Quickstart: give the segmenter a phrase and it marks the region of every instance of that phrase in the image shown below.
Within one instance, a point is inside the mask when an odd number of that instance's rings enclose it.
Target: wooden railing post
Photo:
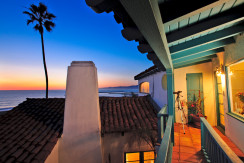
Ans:
[[[225,162],[242,163],[242,162],[240,159],[221,138],[207,121],[205,118],[201,117],[201,148],[204,153],[205,156],[207,161],[219,163]]]
[[[159,125],[159,128],[158,126],[159,130],[159,134],[160,132],[159,137],[159,139],[160,143],[163,137],[166,125],[166,119],[168,115],[167,112],[167,105],[166,105],[158,112],[157,116],[159,119],[159,123],[158,121]]]

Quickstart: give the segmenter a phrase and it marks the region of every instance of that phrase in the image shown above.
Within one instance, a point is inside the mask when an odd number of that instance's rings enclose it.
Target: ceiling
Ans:
[[[113,12],[116,23],[122,23],[124,28],[121,32],[124,38],[130,41],[134,40],[139,43],[138,50],[142,53],[147,54],[147,58],[153,62],[159,69],[173,69],[211,61],[212,58],[217,57],[217,53],[224,51],[224,46],[235,43],[234,36],[244,31],[244,0],[197,0],[185,0],[183,1],[175,0],[106,0],[86,0],[87,5],[91,7],[96,13],[108,12],[106,13]]]

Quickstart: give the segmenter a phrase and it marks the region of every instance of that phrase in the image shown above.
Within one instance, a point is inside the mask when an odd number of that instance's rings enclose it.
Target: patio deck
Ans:
[[[181,124],[177,123],[175,123],[174,127],[175,133],[174,131],[175,141],[175,145],[173,148],[172,162],[175,163],[188,162],[206,162],[206,161],[203,154],[201,150],[201,136],[200,129],[185,125],[185,129],[186,133],[184,135],[183,129]],[[239,157],[243,157],[244,155],[242,151],[241,153],[241,150],[237,148],[235,144],[232,142],[215,127],[214,128],[215,130],[220,136],[229,146]]]

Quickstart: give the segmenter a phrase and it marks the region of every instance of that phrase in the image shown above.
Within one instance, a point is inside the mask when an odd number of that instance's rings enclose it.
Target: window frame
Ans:
[[[244,59],[242,59],[238,61],[230,64],[227,66],[225,66],[226,82],[227,99],[228,105],[228,112],[226,114],[242,122],[243,124],[244,122],[244,116],[242,116],[238,114],[233,111],[231,97],[232,97],[231,92],[230,88],[231,89],[229,74],[229,69],[231,65],[234,65],[239,63],[244,62]]]
[[[129,153],[139,153],[139,159],[141,160],[137,160],[141,163],[144,163],[144,161],[154,160],[155,163],[156,157],[156,152],[154,150],[150,150],[148,151],[142,151],[128,152],[124,152],[124,163],[129,163],[138,162],[136,161],[131,161],[127,162],[126,159],[126,154]],[[154,152],[154,159],[144,160],[144,152]]]

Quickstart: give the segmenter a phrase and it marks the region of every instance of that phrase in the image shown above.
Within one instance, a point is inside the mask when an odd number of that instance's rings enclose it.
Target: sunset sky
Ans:
[[[124,86],[137,84],[133,77],[140,72],[153,65],[147,58],[145,54],[141,54],[137,49],[138,42],[124,40],[121,34],[122,25],[116,23],[113,17],[113,13],[106,13],[98,14],[86,5],[84,0],[71,0],[67,1],[49,0],[44,0],[43,3],[48,6],[48,11],[58,16],[55,20],[56,26],[51,33],[44,32],[44,40],[49,79],[49,89],[65,89],[66,84],[67,68],[72,61],[93,61],[98,69],[98,77],[99,87],[120,86]],[[7,1],[2,1],[0,7],[0,20],[1,24],[0,29],[0,90],[36,90],[45,89],[45,77],[43,67],[40,34],[34,30],[32,24],[26,25],[27,16],[21,13],[32,3],[38,5],[39,1],[23,0],[9,0]]]

